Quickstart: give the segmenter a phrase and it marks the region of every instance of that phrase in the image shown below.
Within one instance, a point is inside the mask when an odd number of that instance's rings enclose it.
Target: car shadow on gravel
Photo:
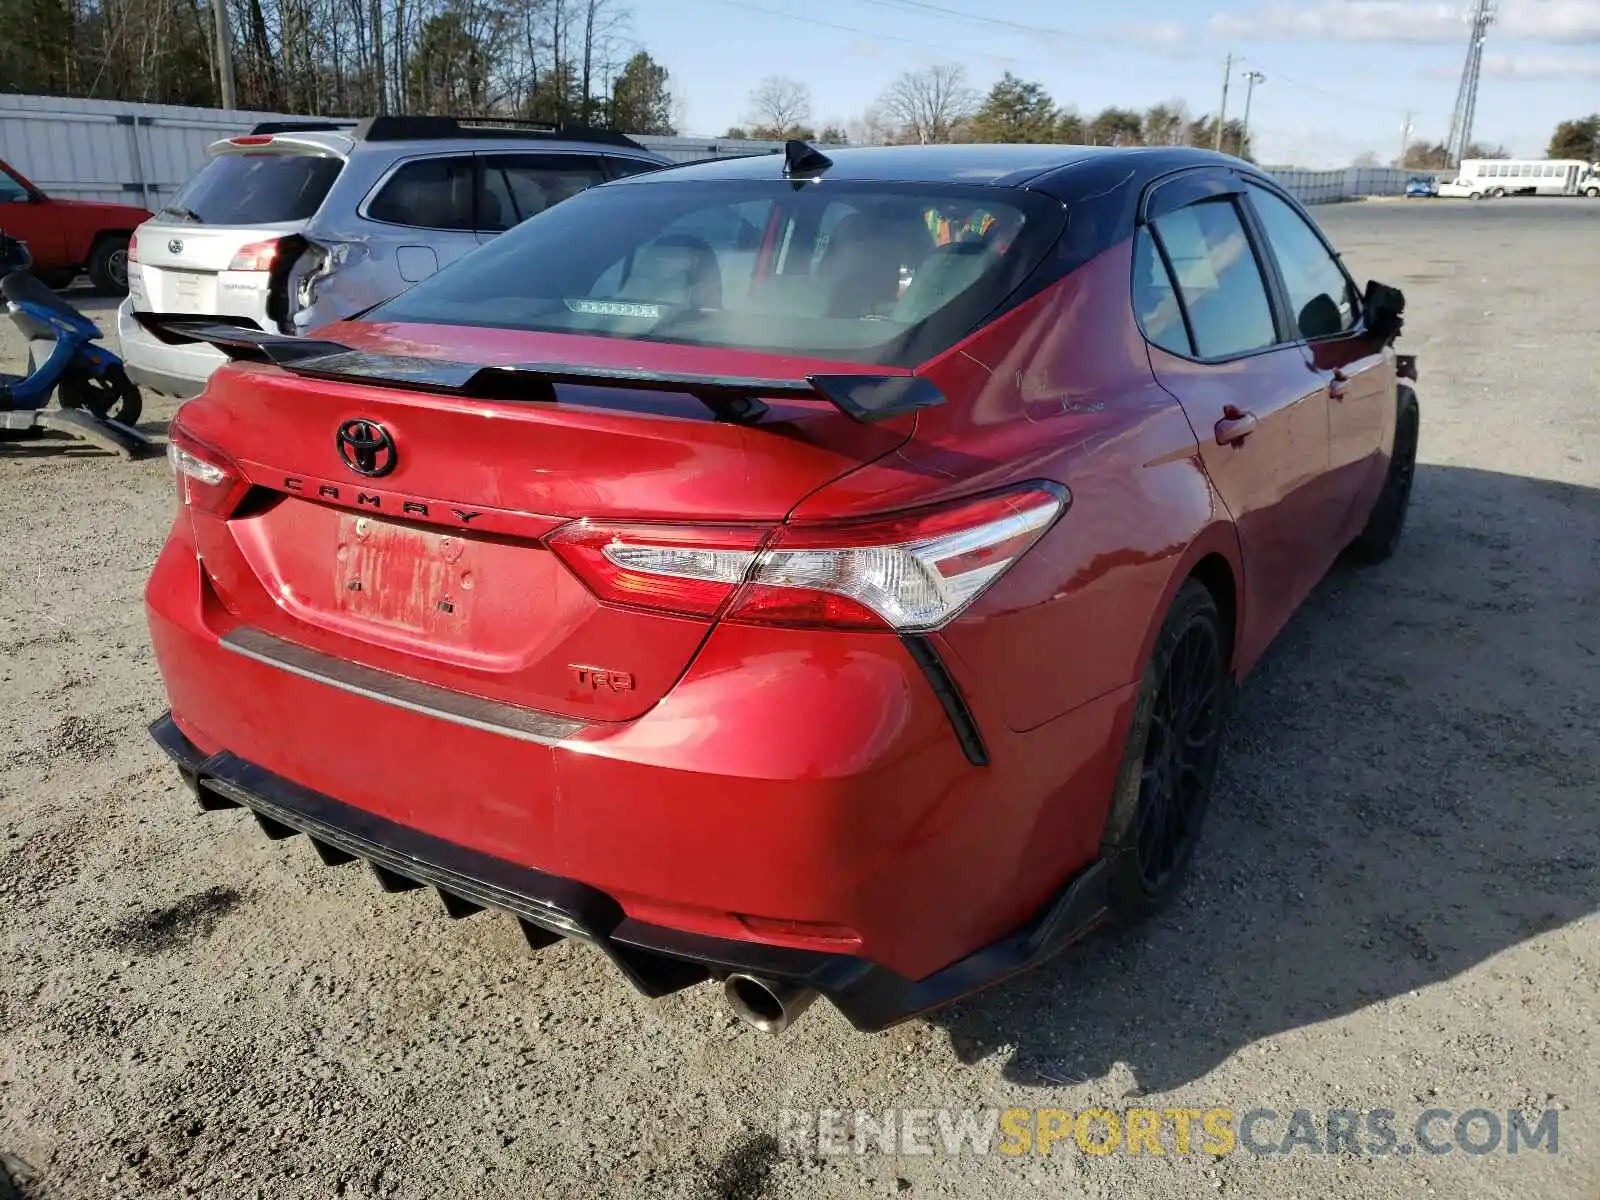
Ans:
[[[1121,1062],[1135,1077],[1129,1095],[1158,1094],[1196,1079],[1262,1038],[1343,1015],[1451,979],[1506,950],[1600,910],[1600,569],[1600,489],[1468,469],[1422,465],[1406,535],[1395,559],[1379,568],[1335,567],[1245,686],[1230,726],[1226,761],[1194,872],[1174,908],[1137,929],[1097,935],[1027,975],[931,1016],[964,1062],[1003,1053],[1008,1081],[1055,1087],[1104,1079]]]

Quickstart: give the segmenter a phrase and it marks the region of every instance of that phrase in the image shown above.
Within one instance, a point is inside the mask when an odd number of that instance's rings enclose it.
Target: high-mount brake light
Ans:
[[[753,624],[926,632],[941,627],[961,612],[1025,553],[1059,517],[1069,503],[1066,491],[1054,484],[1038,483],[918,513],[867,522],[778,528],[618,525],[578,522],[551,535],[550,546],[602,601],[655,611]]]
[[[229,265],[228,271],[263,272],[272,270],[279,250],[279,239],[271,239],[246,244],[238,250]]]
[[[239,135],[228,139],[230,144],[238,146],[254,146],[269,145],[273,140],[272,135]]]
[[[178,482],[182,502],[190,507],[224,515],[232,509],[249,485],[230,458],[214,447],[197,438],[175,420],[170,426],[167,455]]]

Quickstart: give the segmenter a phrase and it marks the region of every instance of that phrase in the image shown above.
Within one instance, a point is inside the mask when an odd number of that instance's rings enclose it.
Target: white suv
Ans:
[[[276,122],[211,145],[207,161],[176,196],[137,230],[130,246],[129,295],[118,311],[118,330],[129,375],[149,390],[187,398],[199,392],[223,356],[209,345],[168,345],[149,335],[134,313],[205,318],[292,335],[355,314],[397,294],[515,224],[597,183],[673,164],[622,135],[600,131],[464,123],[448,117],[379,117],[360,122]]]

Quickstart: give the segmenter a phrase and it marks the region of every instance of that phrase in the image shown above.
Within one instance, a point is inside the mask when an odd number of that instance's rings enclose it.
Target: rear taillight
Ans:
[[[939,628],[961,612],[1028,550],[1059,516],[1067,503],[1063,490],[1033,484],[1028,487],[912,516],[836,527],[785,527],[759,558],[727,619],[767,624],[842,626],[867,628],[887,626],[902,633]]]
[[[279,239],[270,239],[247,244],[238,250],[230,263],[228,270],[233,271],[264,272],[272,270],[279,250]]]
[[[624,606],[689,616],[710,617],[719,612],[745,576],[768,529],[747,527],[649,526],[600,525],[585,521],[564,527],[549,538],[549,545],[602,601]]]
[[[167,455],[177,478],[181,500],[187,506],[224,515],[232,510],[249,485],[230,458],[214,447],[197,438],[174,420],[170,427]]]
[[[928,631],[946,624],[976,599],[1040,538],[1068,505],[1066,490],[1047,483],[1030,486],[912,515],[876,521],[770,530],[650,526],[605,526],[584,521],[557,532],[549,544],[602,601],[652,610],[748,623],[791,626]]]
[[[130,237],[127,252],[127,258],[128,262],[133,263],[139,262],[138,249],[138,235],[136,230]]]

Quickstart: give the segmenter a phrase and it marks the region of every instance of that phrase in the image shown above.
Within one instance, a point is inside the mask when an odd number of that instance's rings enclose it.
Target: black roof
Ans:
[[[342,132],[362,142],[445,139],[548,139],[613,145],[638,150],[649,149],[621,133],[570,123],[542,123],[502,118],[459,118],[448,116],[381,115],[361,120],[345,119],[268,121],[256,124],[250,131],[253,136],[301,132]]]
[[[1236,159],[1219,153],[1183,147],[1096,147],[1052,144],[967,144],[870,147],[820,147],[833,164],[816,174],[822,178],[857,181],[960,183],[1019,186],[1037,178],[1081,166],[1105,169],[1110,175],[1125,172],[1147,178],[1186,167],[1214,164],[1243,165]],[[784,158],[780,155],[708,160],[634,177],[626,183],[674,180],[751,180],[783,178]]]

